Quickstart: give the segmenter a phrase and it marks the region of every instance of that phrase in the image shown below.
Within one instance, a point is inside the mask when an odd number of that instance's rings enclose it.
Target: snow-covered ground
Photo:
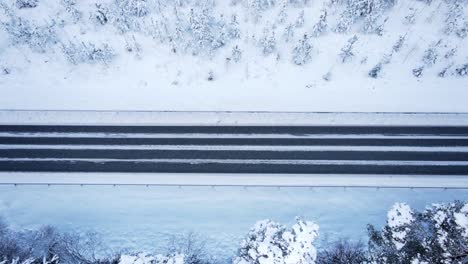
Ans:
[[[315,174],[311,175],[303,174],[226,174],[216,173],[204,174],[182,173],[140,173],[136,175],[128,173],[56,173],[44,173],[0,172],[0,184],[10,184],[29,185],[33,184],[44,185],[61,185],[65,184],[84,185],[113,185],[111,184],[142,186],[148,185],[155,186],[216,186],[225,187],[229,186],[252,187],[279,187],[350,187],[405,188],[437,188],[464,189],[468,188],[468,177],[457,176],[437,175],[430,176],[422,175],[355,175]]]
[[[232,256],[239,243],[254,223],[262,219],[269,219],[290,225],[296,216],[301,216],[320,225],[318,242],[322,243],[343,237],[366,240],[366,224],[371,223],[379,227],[385,224],[387,212],[395,202],[404,202],[419,210],[432,203],[468,199],[468,193],[464,190],[425,189],[325,188],[225,187],[188,187],[124,186],[20,186],[4,185],[0,187],[0,213],[16,229],[33,228],[46,224],[57,226],[62,230],[86,231],[94,230],[102,234],[107,245],[118,248],[127,247],[138,251],[164,248],[172,237],[194,231],[207,239],[209,249],[217,256]]]
[[[268,112],[247,111],[237,112],[200,111],[196,112],[184,111],[117,111],[47,110],[43,111],[33,110],[0,110],[0,124],[33,125],[130,125],[195,125],[228,126],[237,125],[241,126],[256,125],[272,126],[277,125],[288,126],[331,126],[335,125],[342,126],[403,126],[407,125],[414,126],[468,126],[468,113],[418,113],[348,112]],[[184,135],[189,136],[201,137],[198,135]],[[210,137],[219,135],[209,134]]]
[[[0,7],[0,109],[105,109],[135,110],[320,111],[467,112],[468,82],[465,68],[468,62],[467,27],[467,0],[395,1],[383,0],[361,1],[296,0],[282,1],[239,0],[225,1],[206,0],[202,1],[149,1],[111,0],[101,1],[39,0],[36,7],[20,9],[14,0],[4,0]]]

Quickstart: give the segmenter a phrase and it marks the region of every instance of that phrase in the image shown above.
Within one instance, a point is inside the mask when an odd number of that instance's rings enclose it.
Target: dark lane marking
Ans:
[[[264,151],[236,150],[140,150],[118,149],[16,149],[0,149],[0,158],[56,158],[79,159],[253,159],[276,160],[371,160],[426,161],[468,161],[468,152],[429,152],[407,151]]]
[[[468,146],[468,138],[464,139],[455,139],[445,138],[441,139],[435,138],[341,138],[247,138],[114,138],[64,137],[13,137],[0,137],[0,145],[10,144],[13,145],[208,145],[226,145],[231,146],[236,145],[243,146],[247,145],[262,146],[432,146]]]
[[[140,173],[147,172],[208,173],[269,173],[332,174],[379,174],[424,175],[468,175],[468,165],[400,165],[396,166],[388,165],[320,165],[298,164],[293,165],[289,164],[236,164],[214,163],[185,163],[179,162],[175,163],[169,162],[135,162],[115,161],[103,162],[77,161],[0,161],[0,171],[31,172],[126,172]]]
[[[20,133],[35,132],[79,132],[126,133],[208,133],[231,134],[328,134],[382,134],[405,135],[468,135],[468,126],[370,126],[80,126],[64,125],[66,126],[46,125],[0,125],[0,132],[22,132]]]

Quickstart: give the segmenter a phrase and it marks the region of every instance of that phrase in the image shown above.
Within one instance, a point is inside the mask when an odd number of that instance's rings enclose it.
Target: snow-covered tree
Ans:
[[[235,45],[232,50],[231,55],[232,60],[237,63],[238,62],[242,59],[242,50],[237,46],[239,45]]]
[[[406,34],[402,36],[399,36],[398,40],[395,43],[392,48],[392,53],[396,53],[400,51],[403,46],[404,43],[406,39]]]
[[[133,35],[131,36],[126,36],[125,39],[125,48],[127,52],[134,54],[136,58],[141,59],[141,46],[136,40],[135,36]]]
[[[261,14],[262,12],[275,6],[276,4],[276,0],[244,0],[244,3],[245,5],[250,11],[254,16],[261,16]]]
[[[376,27],[379,25],[378,21],[382,16],[385,11],[389,8],[394,5],[395,0],[346,0],[346,9],[341,15],[337,25],[336,24],[335,31],[338,32],[347,32],[354,23],[359,20],[364,20],[363,29],[367,33],[375,32]]]
[[[313,244],[318,235],[319,226],[311,222],[297,219],[295,224],[290,229],[284,226],[270,220],[265,220],[257,222],[242,242],[237,256],[232,263],[236,264],[263,264],[267,263],[278,264],[315,264],[317,252]]]
[[[121,14],[128,15],[138,17],[142,17],[147,15],[149,12],[149,8],[147,0],[114,0],[117,7],[124,12]]]
[[[278,24],[283,24],[286,20],[288,16],[287,9],[288,4],[287,1],[284,1],[281,7],[276,20]]]
[[[409,12],[404,18],[404,24],[409,25],[411,25],[415,23],[416,19],[415,20],[417,10],[413,8],[409,8]]]
[[[358,41],[358,38],[355,34],[353,37],[349,39],[345,46],[341,49],[341,51],[339,55],[341,59],[342,63],[344,63],[352,59],[353,55],[354,57],[353,48],[354,44]]]
[[[260,46],[264,55],[269,55],[275,51],[276,49],[276,40],[274,27],[272,26],[267,25],[264,29],[262,38],[259,41]]]
[[[368,72],[368,76],[374,78],[380,77],[379,76],[382,69],[382,63],[378,63]]]
[[[110,16],[116,28],[123,33],[131,31],[141,31],[142,23],[141,19],[149,14],[150,10],[147,0],[115,0],[110,8],[112,10]]]
[[[327,29],[327,12],[324,8],[324,10],[322,10],[320,15],[319,20],[313,27],[312,32],[312,36],[314,37],[318,37],[324,33]]]
[[[283,37],[286,42],[288,42],[294,38],[295,32],[295,25],[292,23],[290,23],[284,28]]]
[[[238,20],[237,15],[232,15],[231,18],[228,28],[228,35],[230,39],[239,39],[241,35],[239,24]]]
[[[295,22],[295,26],[298,28],[302,27],[303,26],[305,22],[304,15],[304,10],[302,10],[297,18]]]
[[[301,40],[299,42],[293,49],[292,54],[292,61],[297,65],[302,65],[307,63],[311,59],[312,45],[308,36],[305,34]]]
[[[456,74],[460,76],[468,76],[468,63],[461,65],[455,69]]]
[[[446,16],[445,23],[445,28],[444,30],[447,35],[454,34],[462,38],[466,37],[468,33],[468,21],[466,21],[466,15],[464,15],[464,7],[466,7],[466,3],[462,0],[455,0],[451,1],[447,1],[448,9]]]
[[[373,263],[393,264],[394,263],[426,263],[457,264],[466,263],[468,260],[468,203],[457,201],[456,202],[445,204],[434,204],[422,212],[416,212],[405,204],[395,204],[388,214],[387,224],[382,231],[377,231],[373,226],[369,226],[369,247],[370,257]]]
[[[193,9],[190,10],[190,25],[191,33],[193,37],[192,49],[196,55],[200,50],[206,49],[206,47],[210,46],[212,41],[213,37],[210,30],[209,25],[210,16],[208,10],[205,8],[196,8],[195,10]]]

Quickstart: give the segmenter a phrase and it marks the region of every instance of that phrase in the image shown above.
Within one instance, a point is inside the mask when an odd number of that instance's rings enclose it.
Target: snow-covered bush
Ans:
[[[69,62],[74,64],[89,63],[89,64],[100,63],[107,64],[111,62],[115,56],[114,50],[108,45],[104,44],[97,46],[96,44],[83,42],[79,43],[71,42],[66,43],[62,45],[62,50]]]
[[[412,71],[413,76],[418,77],[416,78],[420,78],[423,74],[424,68],[423,66],[419,66],[421,67],[414,68]]]
[[[18,17],[13,14],[9,17],[8,21],[4,22],[3,26],[5,30],[9,35],[11,43],[14,45],[26,45],[34,51],[39,52],[44,52],[48,51],[57,43],[58,39],[54,28],[55,24],[53,23],[46,25],[35,25],[33,21],[29,21],[20,17]]]
[[[427,263],[458,264],[465,263],[468,259],[467,249],[468,245],[468,203],[457,201],[456,202],[445,204],[434,204],[422,212],[417,212],[413,210],[406,204],[395,204],[388,214],[387,224],[382,231],[377,231],[371,224],[368,228],[369,234],[369,249],[371,261],[375,263]]]
[[[53,256],[50,258],[45,258],[39,259],[29,258],[22,260],[19,258],[12,259],[10,260],[6,259],[2,261],[0,261],[0,264],[59,264],[60,262],[58,257],[57,256]]]
[[[424,65],[429,67],[435,64],[436,63],[439,56],[439,54],[437,50],[437,48],[440,43],[440,40],[439,42],[435,44],[430,46],[424,53],[422,60],[424,64]]]
[[[103,4],[97,4],[96,2],[94,12],[91,16],[92,20],[101,25],[103,25],[107,24],[109,20],[108,15],[109,17],[109,11],[107,7],[102,5]]]
[[[9,264],[56,264],[60,263],[69,264],[80,264],[84,263],[93,264],[113,264],[114,257],[101,259],[96,256],[102,256],[106,255],[100,240],[96,233],[91,233],[80,234],[72,233],[61,233],[52,227],[46,226],[37,230],[21,231],[11,231],[0,219],[0,263]]]
[[[71,16],[73,23],[77,23],[82,17],[83,16],[81,11],[78,10],[76,6],[76,0],[61,0],[61,3],[69,15]]]
[[[456,68],[455,71],[457,75],[462,76],[468,76],[468,63],[463,65],[462,65]]]
[[[438,76],[442,78],[446,77],[449,73],[449,71],[453,65],[454,64],[451,64],[445,67],[440,71],[439,70]]]
[[[333,72],[329,71],[327,73],[322,76],[322,79],[326,81],[331,81],[332,75],[332,73]]]
[[[317,237],[319,226],[311,222],[305,221],[297,218],[295,223],[290,229],[280,224],[269,220],[258,221],[250,231],[247,236],[242,242],[237,256],[232,263],[236,264],[264,264],[268,263],[279,264],[315,264],[317,253],[313,243]]]

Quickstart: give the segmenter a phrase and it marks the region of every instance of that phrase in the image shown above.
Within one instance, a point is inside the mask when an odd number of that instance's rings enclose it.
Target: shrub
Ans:
[[[107,64],[111,62],[114,58],[116,56],[114,50],[107,44],[102,44],[98,46],[93,43],[88,43],[82,42],[78,44],[74,42],[70,42],[66,44],[62,44],[62,50],[69,62],[74,64],[89,63],[89,64],[100,63]]]

